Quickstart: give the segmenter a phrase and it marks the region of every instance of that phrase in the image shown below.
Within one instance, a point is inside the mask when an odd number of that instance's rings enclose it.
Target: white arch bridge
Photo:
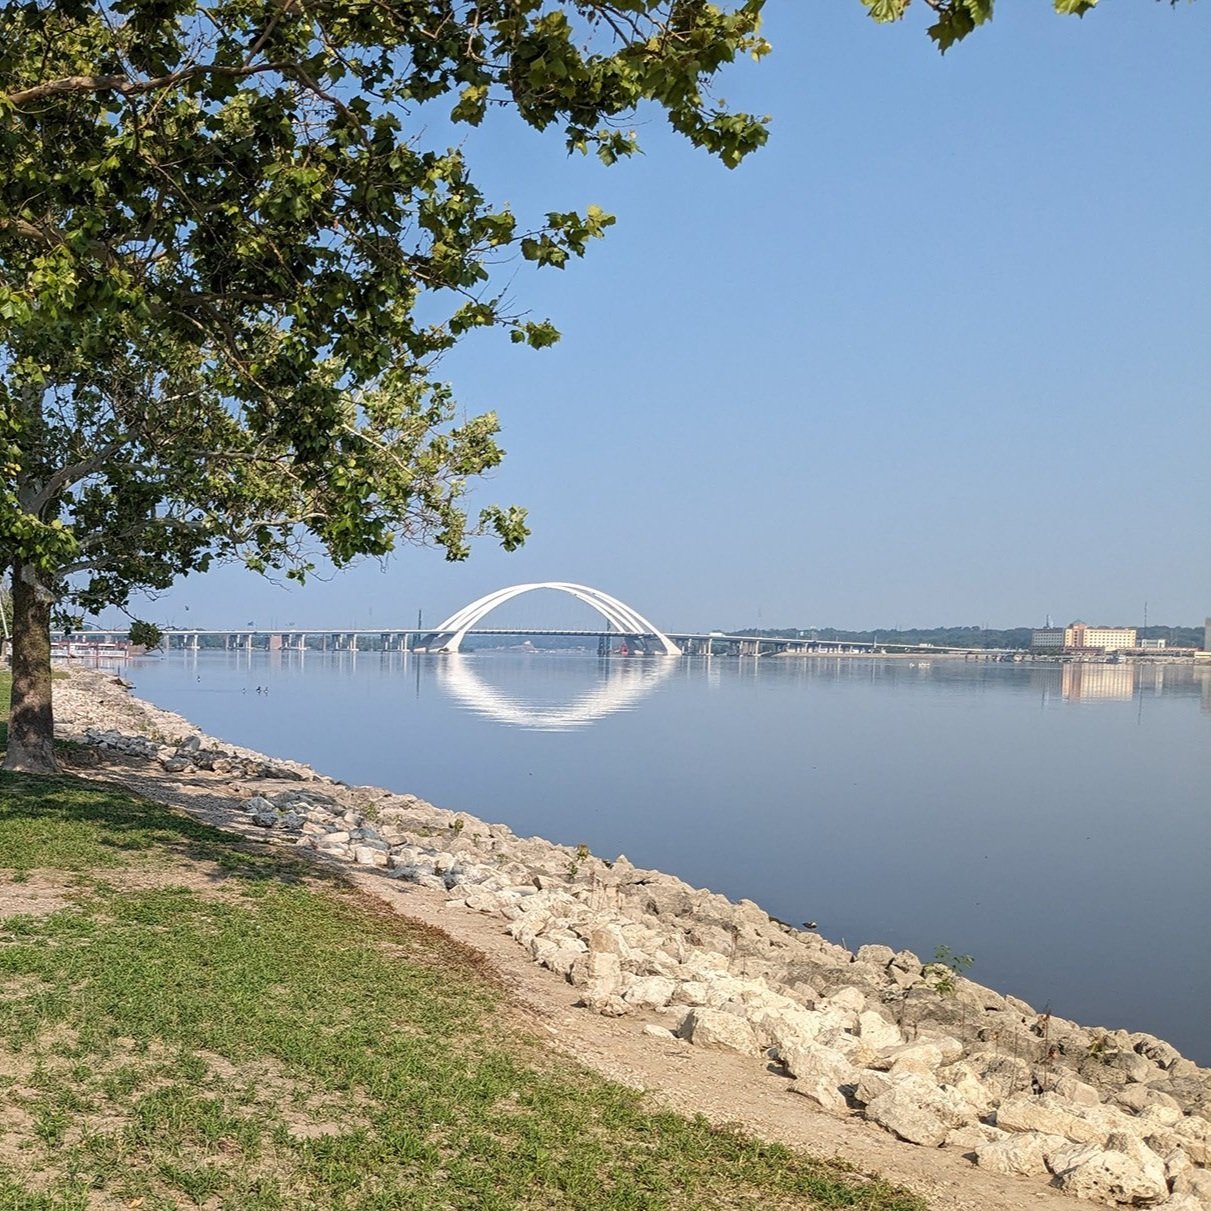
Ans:
[[[521,595],[538,590],[556,590],[567,594],[592,607],[607,623],[618,636],[650,644],[662,654],[673,656],[682,655],[681,648],[647,619],[618,599],[592,587],[566,582],[538,582],[511,586],[489,593],[457,611],[431,631],[419,645],[432,652],[457,653],[467,633],[477,630],[477,624],[487,615],[501,605]]]

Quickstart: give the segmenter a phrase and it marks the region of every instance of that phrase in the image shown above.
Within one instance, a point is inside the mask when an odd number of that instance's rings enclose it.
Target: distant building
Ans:
[[[1062,650],[1065,646],[1066,629],[1061,627],[1051,627],[1032,630],[1031,648],[1041,650]]]
[[[1166,648],[1168,642],[1163,638],[1159,638],[1149,639],[1143,638],[1138,641],[1138,647],[1142,650],[1162,650]]]
[[[1205,620],[1205,626],[1203,650],[1211,653],[1211,616]]]
[[[1079,620],[1064,628],[1047,628],[1037,629],[1032,632],[1032,648],[1039,650],[1069,650],[1114,652],[1137,647],[1137,630],[1133,628],[1091,626]]]
[[[1072,641],[1068,646],[1080,649],[1098,649],[1109,652],[1135,648],[1137,644],[1137,632],[1135,628],[1095,627],[1078,622],[1066,629],[1072,633]]]

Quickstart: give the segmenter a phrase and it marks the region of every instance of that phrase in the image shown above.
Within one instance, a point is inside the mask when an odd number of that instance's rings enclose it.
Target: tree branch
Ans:
[[[223,75],[235,78],[242,78],[266,72],[290,73],[298,69],[295,64],[272,62],[245,66],[233,66],[217,64],[200,64],[148,80],[136,81],[124,75],[72,76],[45,82],[26,89],[8,93],[5,98],[10,105],[18,106],[59,95],[95,92],[116,92],[126,96],[134,96],[166,89],[187,81],[209,75]]]
[[[38,513],[56,498],[63,489],[76,483],[104,465],[107,460],[124,446],[129,438],[129,434],[123,434],[88,457],[57,471],[46,480],[30,503],[30,512]]]

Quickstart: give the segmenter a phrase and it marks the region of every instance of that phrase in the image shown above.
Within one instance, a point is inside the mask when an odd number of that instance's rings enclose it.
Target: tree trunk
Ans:
[[[36,585],[23,577],[23,565],[15,560],[13,566],[12,679],[11,702],[5,770],[40,774],[57,773],[59,769],[53,747],[53,723],[50,642],[51,605],[49,600],[42,600]]]

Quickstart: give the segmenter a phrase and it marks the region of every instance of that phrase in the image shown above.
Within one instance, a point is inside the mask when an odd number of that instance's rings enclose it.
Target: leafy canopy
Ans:
[[[742,54],[764,55],[759,0],[718,7],[693,0],[582,0],[552,5],[529,0],[69,0],[0,3],[0,557],[53,596],[75,575],[75,598],[91,609],[229,556],[301,576],[314,539],[336,564],[389,551],[399,538],[433,541],[460,559],[473,532],[491,530],[511,549],[526,535],[522,510],[490,507],[473,524],[461,505],[469,481],[500,462],[495,415],[464,418],[434,372],[439,356],[472,328],[506,327],[515,341],[541,348],[559,337],[552,324],[512,313],[491,268],[510,256],[561,269],[614,221],[598,208],[550,213],[530,226],[477,189],[462,151],[425,134],[479,123],[497,109],[610,163],[638,149],[625,121],[643,104],[658,106],[682,135],[732,167],[766,140],[765,120],[725,110],[708,92],[716,72]]]

